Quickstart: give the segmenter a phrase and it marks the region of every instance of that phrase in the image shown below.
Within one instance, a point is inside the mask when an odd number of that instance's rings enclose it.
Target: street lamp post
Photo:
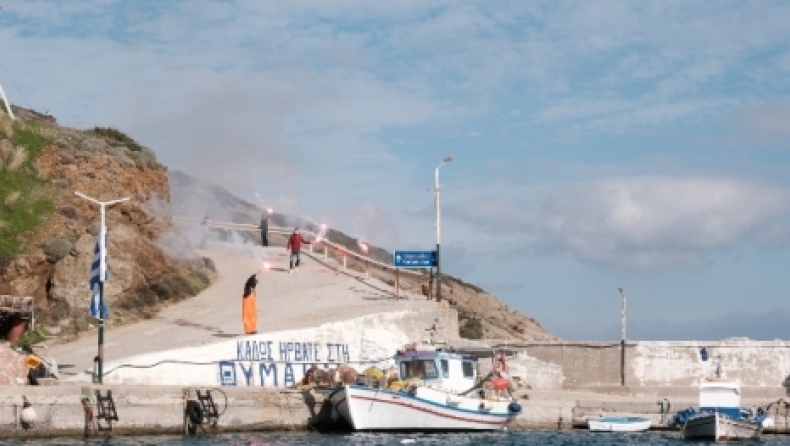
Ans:
[[[98,283],[99,289],[99,324],[98,339],[97,370],[97,380],[100,385],[103,381],[103,356],[105,319],[107,315],[104,314],[104,279],[103,275],[106,268],[104,261],[104,252],[99,253],[101,264],[99,272],[99,279]],[[80,192],[75,191],[75,195],[88,200],[100,206],[101,223],[99,237],[105,237],[106,219],[106,215],[105,208],[112,205],[129,200],[129,197],[103,202],[90,197]],[[97,243],[105,243],[105,240],[101,240]]]
[[[448,156],[435,168],[435,184],[434,188],[436,223],[436,300],[441,302],[441,258],[440,254],[441,238],[440,200],[439,170],[444,165],[452,161],[452,156]]]
[[[626,297],[622,288],[618,288],[621,296],[621,336],[620,361],[621,385],[625,385],[625,364],[626,330]]]

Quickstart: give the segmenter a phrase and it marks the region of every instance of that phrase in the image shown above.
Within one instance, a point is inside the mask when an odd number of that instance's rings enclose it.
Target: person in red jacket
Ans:
[[[295,228],[287,243],[286,249],[290,251],[290,262],[289,273],[297,271],[300,264],[300,253],[302,244],[309,244],[313,242],[304,239],[300,233],[298,228]]]

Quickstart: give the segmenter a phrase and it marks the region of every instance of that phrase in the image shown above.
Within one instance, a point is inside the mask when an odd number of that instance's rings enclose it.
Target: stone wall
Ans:
[[[703,341],[662,342],[658,341],[627,341],[625,352],[625,385],[632,387],[694,386],[701,380],[713,374],[719,361],[726,377],[739,379],[743,386],[781,388],[790,386],[790,342],[781,341],[727,340],[709,342]],[[621,375],[620,342],[539,342],[512,344],[490,343],[518,353],[510,360],[511,374],[521,377],[534,389],[561,389],[616,386],[621,385]],[[707,360],[703,360],[702,348],[707,352]]]
[[[176,386],[94,386],[64,385],[48,387],[26,387],[23,392],[18,388],[0,387],[0,438],[56,436],[80,436],[84,433],[85,419],[81,401],[82,395],[89,395],[95,408],[95,393],[98,389],[104,397],[111,391],[119,421],[113,423],[112,435],[135,435],[168,433],[177,434],[184,433],[184,397],[195,389]],[[322,411],[325,393],[313,390],[308,391],[257,389],[201,388],[202,392],[209,390],[221,413],[217,431],[273,430],[303,429],[328,422],[328,414]],[[36,421],[26,429],[20,424],[19,413],[25,396],[36,412]],[[103,430],[99,435],[105,438],[110,433]]]

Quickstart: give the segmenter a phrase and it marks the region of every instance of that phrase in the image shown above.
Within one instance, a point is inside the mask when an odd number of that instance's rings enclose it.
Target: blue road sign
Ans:
[[[433,267],[437,265],[436,258],[436,251],[395,251],[393,255],[394,259],[394,267],[413,268],[420,268]]]

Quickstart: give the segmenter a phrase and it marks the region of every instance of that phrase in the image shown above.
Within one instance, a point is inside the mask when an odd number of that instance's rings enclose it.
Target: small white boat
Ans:
[[[744,414],[740,407],[740,382],[718,376],[700,383],[699,411],[690,408],[680,412],[675,416],[673,424],[681,428],[683,438],[687,440],[710,440],[717,441],[759,439],[763,428],[763,416],[750,417]]]
[[[649,418],[633,416],[607,416],[609,417],[591,418],[588,421],[588,427],[590,431],[621,432],[636,432],[648,430],[651,426],[651,422]]]
[[[436,430],[505,430],[508,422],[521,413],[521,407],[510,395],[506,374],[507,368],[502,355],[498,378],[493,379],[491,389],[483,389],[477,382],[477,358],[439,349],[432,346],[421,346],[410,350],[400,352],[394,356],[399,381],[409,383],[398,390],[372,387],[361,385],[346,385],[330,394],[329,399],[335,411],[355,430],[429,431]]]

